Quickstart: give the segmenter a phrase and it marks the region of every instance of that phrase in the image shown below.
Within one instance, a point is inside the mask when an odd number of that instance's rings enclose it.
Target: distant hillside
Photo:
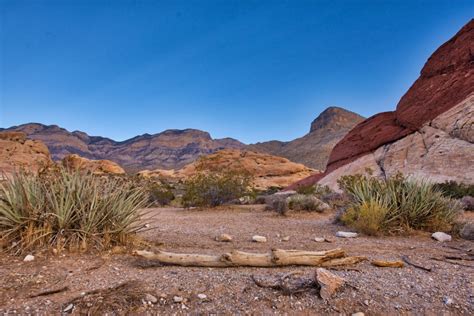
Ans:
[[[170,180],[183,180],[197,174],[198,170],[206,172],[212,171],[231,170],[235,171],[240,170],[246,170],[253,178],[255,186],[261,189],[265,189],[271,187],[284,187],[294,182],[302,179],[317,172],[301,164],[292,162],[285,158],[244,150],[237,150],[222,150],[208,156],[204,156],[200,159],[177,170],[154,170],[150,171],[146,170],[139,173],[145,177],[153,177],[164,178]]]
[[[311,124],[310,132],[304,136],[289,142],[271,141],[253,144],[246,147],[249,150],[266,153],[287,158],[291,161],[301,163],[309,167],[320,170],[324,170],[330,153],[333,148],[351,129],[364,120],[364,117],[352,112],[339,107],[329,107],[320,114]]]
[[[90,136],[83,132],[79,131],[70,132],[63,128],[53,125],[46,125],[35,123],[31,123],[12,127],[5,130],[23,132],[31,139],[40,140],[47,145],[54,160],[60,160],[71,154],[76,154],[89,159],[106,159],[116,162],[130,172],[148,169],[177,169],[196,160],[199,156],[210,154],[222,149],[235,149],[244,148],[244,144],[234,139],[229,138],[219,139],[212,139],[209,133],[195,129],[175,130],[168,130],[154,135],[146,134],[134,137],[123,142],[119,142],[103,137]]]

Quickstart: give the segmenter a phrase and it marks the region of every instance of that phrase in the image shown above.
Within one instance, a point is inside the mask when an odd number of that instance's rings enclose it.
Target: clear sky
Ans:
[[[143,133],[156,133],[166,129],[196,128],[209,131],[214,138],[233,137],[248,143],[273,139],[290,140],[306,133],[312,120],[329,105],[341,106],[366,116],[392,109],[417,76],[428,56],[474,16],[474,1],[413,1],[315,1],[189,0],[185,1],[97,0],[0,0],[0,127],[36,122],[59,125],[70,130],[82,130],[91,135],[99,135],[121,140]]]

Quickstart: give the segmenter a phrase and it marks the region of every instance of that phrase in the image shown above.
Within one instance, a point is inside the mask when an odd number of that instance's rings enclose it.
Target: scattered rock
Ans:
[[[207,295],[205,294],[200,293],[200,294],[197,295],[197,296],[200,300],[204,300],[207,299]]]
[[[342,286],[345,282],[344,279],[334,274],[323,268],[318,268],[316,272],[316,282],[321,286],[320,292],[320,296],[325,300],[331,298]]]
[[[362,312],[355,312],[357,313],[353,313],[352,316],[364,316],[366,315]]]
[[[432,238],[438,241],[443,242],[451,241],[452,239],[453,238],[449,235],[443,232],[436,232],[432,234]]]
[[[474,211],[474,197],[470,196],[464,196],[460,201],[462,205],[464,210],[469,211]]]
[[[370,304],[369,300],[364,300],[364,304],[367,306],[371,305]]]
[[[286,197],[297,194],[297,192],[293,190],[287,190],[285,191],[280,191],[273,194],[276,196],[284,196]]]
[[[324,242],[327,240],[325,238],[321,237],[315,237],[314,240],[316,242]]]
[[[158,299],[154,296],[150,294],[147,293],[145,296],[145,300],[153,304],[156,304],[158,301]]]
[[[283,243],[284,242],[288,242],[290,240],[290,236],[286,236],[282,238]]]
[[[267,242],[267,238],[263,236],[257,235],[255,235],[252,237],[252,241],[255,242],[263,243]]]
[[[35,257],[34,256],[29,254],[30,255],[25,256],[24,260],[22,261],[26,262],[29,262],[35,260]]]
[[[223,233],[225,234],[222,234],[216,237],[216,241],[223,242],[231,242],[233,239],[231,235]]]
[[[67,307],[63,309],[63,312],[67,312],[66,313],[70,311],[74,308],[74,305],[72,304],[70,304],[66,306]]]
[[[460,232],[460,237],[467,240],[474,240],[474,223],[472,222],[467,222],[463,227]]]
[[[448,306],[453,304],[453,299],[452,299],[449,297],[445,296],[443,299],[443,303]]]
[[[180,303],[184,301],[183,297],[178,296],[174,296],[173,299],[174,302],[176,303]]]
[[[358,234],[353,232],[349,232],[339,231],[336,233],[336,237],[347,238],[354,238],[358,236]]]

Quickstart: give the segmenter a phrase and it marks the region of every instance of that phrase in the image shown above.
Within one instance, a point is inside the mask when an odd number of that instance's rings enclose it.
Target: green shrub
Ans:
[[[224,171],[222,172],[214,172],[208,173],[202,172],[192,177],[184,182],[184,193],[182,197],[182,202],[185,207],[190,207],[194,206],[199,207],[213,207],[224,204],[247,195],[252,195],[251,184],[251,178],[247,173],[234,171]]]
[[[316,186],[314,185],[301,185],[297,187],[296,191],[298,194],[305,195],[310,195],[314,194],[316,190]]]
[[[396,233],[405,232],[413,229],[430,231],[437,230],[446,230],[451,228],[460,210],[459,204],[452,200],[444,197],[442,193],[431,184],[427,183],[408,180],[400,174],[385,180],[381,180],[360,175],[342,177],[339,181],[339,186],[350,196],[351,204],[347,212],[342,217],[342,221],[346,224],[369,234],[386,233]]]
[[[445,183],[441,183],[435,184],[435,187],[442,191],[442,193],[446,196],[451,198],[460,199],[466,196],[470,196],[474,197],[474,184],[470,184],[470,185],[462,183],[458,183],[454,181],[446,181]]]
[[[158,205],[164,206],[168,205],[175,199],[175,195],[174,195],[172,186],[166,183],[158,183],[154,182],[148,185],[149,198],[150,202],[160,204]]]
[[[311,211],[322,212],[329,207],[320,200],[312,195],[296,194],[288,197],[288,205],[291,210],[300,211]]]
[[[81,173],[70,173],[61,169],[53,173],[38,176],[24,173],[16,174],[0,186],[0,247],[20,252],[43,247],[52,246],[59,250],[65,248],[76,248],[84,250],[90,247],[103,248],[114,244],[125,243],[132,241],[136,233],[141,229],[139,209],[146,206],[146,194],[140,189],[134,188],[119,178],[107,178]]]

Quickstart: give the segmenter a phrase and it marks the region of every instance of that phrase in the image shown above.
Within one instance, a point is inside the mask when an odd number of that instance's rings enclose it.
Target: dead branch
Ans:
[[[387,267],[400,268],[404,267],[404,262],[400,261],[391,261],[377,260],[373,260],[372,259],[371,264],[378,267]]]
[[[402,256],[402,260],[406,263],[416,268],[429,272],[431,272],[432,269],[429,267],[425,267],[412,262],[407,256]]]
[[[433,258],[429,258],[433,260],[434,260],[448,263],[461,266],[472,268],[474,268],[474,266],[465,264],[458,262],[454,262],[446,258],[431,257]]]
[[[68,286],[64,286],[59,288],[53,289],[51,289],[43,291],[30,295],[29,298],[33,298],[41,296],[45,296],[54,294],[66,291],[69,289]]]

